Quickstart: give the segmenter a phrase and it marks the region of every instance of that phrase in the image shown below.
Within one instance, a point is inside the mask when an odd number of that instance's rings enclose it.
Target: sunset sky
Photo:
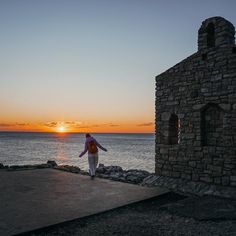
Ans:
[[[159,74],[193,53],[197,51],[197,32],[203,20],[213,16],[221,16],[232,22],[236,27],[236,0],[85,0],[0,0],[0,65],[0,131],[34,131],[89,132],[154,132],[154,122],[155,76]]]

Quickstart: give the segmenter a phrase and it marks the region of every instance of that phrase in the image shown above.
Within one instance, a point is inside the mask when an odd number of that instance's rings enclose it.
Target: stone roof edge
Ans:
[[[196,52],[184,59],[179,62],[173,66],[163,72],[159,74],[155,77],[156,81],[158,79],[162,79],[162,76],[167,73],[172,69],[178,66],[183,63],[184,63],[189,60],[190,60],[194,57],[200,52],[198,51]]]

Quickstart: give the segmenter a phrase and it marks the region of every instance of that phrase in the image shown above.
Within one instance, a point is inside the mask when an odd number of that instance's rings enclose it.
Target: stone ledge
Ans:
[[[169,177],[161,176],[151,175],[146,178],[143,181],[141,185],[146,186],[152,187],[154,186],[165,187],[175,192],[182,194],[188,195],[207,196],[215,196],[219,197],[236,199],[236,188],[216,185],[208,184],[201,182],[195,182],[187,180],[179,179]]]
[[[49,160],[48,159],[47,163],[38,164],[28,165],[2,165],[4,164],[0,163],[0,170],[14,171],[23,170],[29,170],[38,169],[49,168],[53,168],[57,166],[57,163],[55,161]]]

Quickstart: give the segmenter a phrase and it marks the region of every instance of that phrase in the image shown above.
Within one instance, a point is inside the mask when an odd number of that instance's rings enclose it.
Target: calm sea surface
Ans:
[[[44,163],[48,160],[54,160],[59,164],[75,165],[85,170],[88,170],[87,157],[87,153],[81,158],[78,157],[80,153],[84,148],[84,140],[85,142],[84,134],[78,133],[69,134],[51,133],[38,133],[4,132],[0,132],[0,163],[7,165],[12,165],[35,164]],[[102,163],[106,165],[118,165],[126,169],[141,169],[154,172],[154,141],[155,137],[154,134],[95,134],[93,135],[101,145],[108,149],[108,152],[99,151],[99,163]]]

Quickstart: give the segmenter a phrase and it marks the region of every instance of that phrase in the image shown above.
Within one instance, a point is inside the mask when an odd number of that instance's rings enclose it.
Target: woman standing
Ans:
[[[104,151],[107,151],[107,149],[103,147],[97,142],[95,138],[93,138],[90,134],[86,134],[86,138],[84,151],[78,156],[81,157],[88,151],[88,159],[89,169],[89,173],[91,177],[91,179],[94,179],[95,174],[97,165],[98,163],[98,147]]]

